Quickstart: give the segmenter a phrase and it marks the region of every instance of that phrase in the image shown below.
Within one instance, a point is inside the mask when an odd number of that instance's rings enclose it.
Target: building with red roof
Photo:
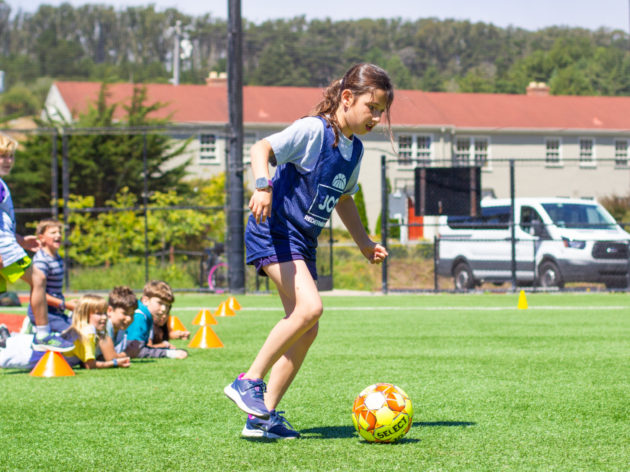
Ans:
[[[413,195],[414,168],[419,164],[432,166],[477,165],[482,166],[482,187],[498,197],[508,197],[510,189],[509,160],[515,160],[516,196],[564,196],[582,198],[599,198],[615,194],[623,197],[630,191],[630,97],[608,97],[550,96],[545,85],[532,83],[524,95],[426,92],[414,90],[396,90],[391,115],[393,144],[385,127],[361,138],[366,148],[360,179],[364,192],[370,225],[373,230],[380,208],[380,155],[388,158],[388,175],[393,190]],[[206,177],[225,170],[228,101],[225,77],[210,77],[207,85],[145,84],[149,103],[159,102],[165,105],[152,116],[194,128],[194,142],[184,159],[193,158],[190,171],[193,175]],[[245,86],[243,90],[244,144],[244,160],[248,161],[248,149],[255,141],[283,128],[295,120],[308,114],[322,96],[322,90],[317,88]],[[55,82],[48,93],[44,113],[71,122],[96,101],[101,84],[87,82]],[[115,116],[121,119],[132,94],[133,84],[108,85],[108,101],[119,105]]]

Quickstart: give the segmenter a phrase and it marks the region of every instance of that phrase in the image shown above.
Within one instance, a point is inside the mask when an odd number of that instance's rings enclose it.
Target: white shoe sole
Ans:
[[[294,436],[280,436],[273,433],[268,432],[261,429],[250,429],[245,426],[241,433],[241,437],[252,438],[278,439],[286,440],[299,439]]]
[[[33,351],[41,352],[52,351],[62,353],[71,351],[74,349],[74,345],[68,348],[63,348],[53,347],[43,344],[31,343],[31,347]]]
[[[224,388],[224,392],[226,396],[230,399],[244,412],[265,420],[269,418],[269,413],[265,414],[261,414],[258,412],[253,411],[243,402],[239,393],[230,384]]]

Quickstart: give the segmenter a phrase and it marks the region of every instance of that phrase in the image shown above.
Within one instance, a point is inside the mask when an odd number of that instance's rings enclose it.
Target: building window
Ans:
[[[487,169],[489,168],[489,142],[488,138],[484,138],[478,137],[474,138],[464,137],[458,137],[455,142],[454,159],[454,165],[463,166],[467,166],[472,165],[481,167]]]
[[[590,138],[579,138],[579,159],[580,165],[591,165],[591,166],[595,164],[594,145],[594,140]]]
[[[484,168],[486,168],[488,164],[488,140],[478,138],[474,140],[474,161],[475,165]]]
[[[424,135],[400,135],[398,138],[398,163],[401,165],[411,165],[413,164],[426,166],[430,165],[432,157],[432,137]]]
[[[398,163],[403,165],[407,165],[411,164],[411,160],[413,156],[413,136],[407,135],[401,135],[398,139]]]
[[[216,142],[216,135],[212,134],[200,134],[199,139],[199,157],[201,163],[218,163],[217,149]]]
[[[619,166],[628,167],[628,140],[614,140],[615,158],[615,165]]]
[[[560,139],[552,138],[554,139],[546,139],[546,147],[545,160],[546,164],[551,165],[557,165],[561,164],[560,145]]]
[[[420,164],[426,166],[430,165],[432,156],[432,140],[430,136],[417,136],[416,143],[417,143],[416,156]]]

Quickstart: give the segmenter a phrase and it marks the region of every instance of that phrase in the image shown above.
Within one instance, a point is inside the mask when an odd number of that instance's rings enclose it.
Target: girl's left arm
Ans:
[[[371,240],[361,222],[357,208],[353,198],[349,195],[342,195],[339,200],[336,207],[337,213],[348,230],[364,256],[372,263],[381,263],[388,255],[387,251],[382,245]]]

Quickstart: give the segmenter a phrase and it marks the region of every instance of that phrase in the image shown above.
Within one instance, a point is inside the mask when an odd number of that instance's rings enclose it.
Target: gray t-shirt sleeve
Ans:
[[[313,170],[321,153],[324,137],[324,124],[318,117],[307,117],[298,120],[283,130],[264,138],[270,143],[278,165],[285,163],[293,163],[300,173],[305,173]],[[353,152],[353,141],[341,135],[339,139],[338,147],[344,159],[350,160]],[[360,167],[360,163],[354,170],[343,193],[353,195],[358,191],[358,178]]]
[[[323,142],[324,130],[324,126],[321,120],[316,117],[307,117],[296,121],[288,127],[281,131],[264,138],[270,143],[278,165],[291,162],[297,167],[300,172],[311,172],[320,154]]]

